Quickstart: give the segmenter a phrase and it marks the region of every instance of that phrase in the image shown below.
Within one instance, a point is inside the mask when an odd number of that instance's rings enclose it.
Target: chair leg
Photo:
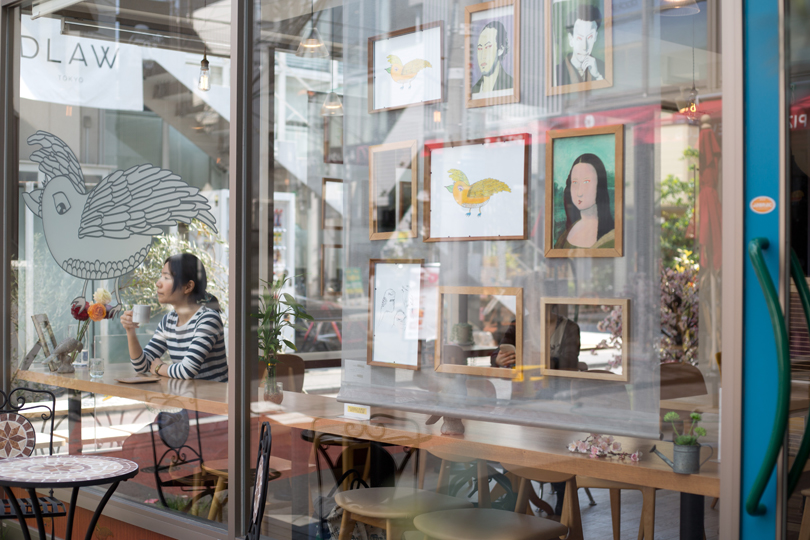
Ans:
[[[386,520],[386,540],[402,540],[402,537],[404,530],[400,523],[394,520],[388,519],[390,520]]]
[[[530,481],[524,478],[520,478],[519,485],[515,510],[516,513],[523,514],[527,511],[529,497],[528,492],[531,488]]]
[[[356,521],[352,516],[350,511],[344,510],[341,522],[341,526],[338,540],[351,540],[353,531],[355,527]]]
[[[596,506],[597,504],[593,498],[589,488],[584,488],[585,493],[589,500],[589,506]]]
[[[478,482],[478,496],[479,508],[491,508],[491,503],[489,485],[488,466],[486,460],[478,460],[477,464]]]
[[[798,540],[810,540],[810,498],[805,498],[804,508]]]
[[[640,540],[654,540],[655,510],[655,488],[647,487],[641,489],[643,498],[641,520],[638,538]]]
[[[719,498],[714,498],[712,503],[711,505],[711,509],[714,510],[719,501]]]
[[[583,540],[583,534],[577,485],[575,476],[566,482],[566,488],[561,519],[560,523],[568,527],[569,531],[568,540]]]
[[[611,512],[613,528],[613,536],[614,540],[620,540],[621,520],[621,489],[609,489],[610,498]]]

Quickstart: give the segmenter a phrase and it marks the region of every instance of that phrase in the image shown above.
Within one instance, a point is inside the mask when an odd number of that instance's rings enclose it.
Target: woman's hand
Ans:
[[[127,333],[134,332],[139,328],[139,324],[133,322],[133,311],[129,310],[124,312],[120,317],[120,321]]]
[[[498,354],[496,358],[496,364],[500,367],[510,367],[514,365],[516,361],[516,353],[513,351],[509,351],[499,350]]]

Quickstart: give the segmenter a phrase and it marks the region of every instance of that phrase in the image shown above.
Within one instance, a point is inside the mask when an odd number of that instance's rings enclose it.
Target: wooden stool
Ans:
[[[552,520],[496,509],[475,509],[437,511],[420,515],[414,518],[414,526],[430,540],[490,540],[494,538],[501,540],[555,540],[568,534],[568,528]]]
[[[413,519],[421,514],[438,510],[462,509],[471,508],[472,504],[467,500],[430,491],[411,488],[362,488],[337,493],[334,502],[344,510],[338,540],[351,540],[356,521],[386,530],[386,540],[400,540],[403,532],[414,528]]]
[[[593,489],[608,489],[610,494],[610,501],[614,540],[620,540],[621,498],[621,490],[636,490],[641,491],[643,499],[638,540],[654,540],[655,502],[655,488],[638,486],[619,482],[579,476],[577,482],[578,487]]]

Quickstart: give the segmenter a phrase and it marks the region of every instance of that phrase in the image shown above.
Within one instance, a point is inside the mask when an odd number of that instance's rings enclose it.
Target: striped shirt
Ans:
[[[160,358],[168,351],[173,364],[168,368],[168,376],[177,379],[200,379],[224,382],[228,380],[228,373],[223,324],[219,312],[202,306],[185,325],[177,326],[178,315],[174,310],[164,316],[152,338],[144,349],[140,357],[131,360],[136,372],[147,373],[152,362]]]

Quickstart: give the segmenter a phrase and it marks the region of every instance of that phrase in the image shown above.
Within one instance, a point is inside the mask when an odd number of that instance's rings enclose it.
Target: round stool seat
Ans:
[[[408,488],[385,488],[355,489],[335,494],[335,503],[346,511],[369,517],[387,519],[410,519],[417,515],[438,510],[447,510],[472,508],[472,504],[468,500],[436,493],[431,491]]]
[[[473,508],[469,509],[438,511],[420,515],[414,519],[414,526],[428,537],[434,540],[551,540],[568,534],[568,528],[552,520],[502,510]]]

